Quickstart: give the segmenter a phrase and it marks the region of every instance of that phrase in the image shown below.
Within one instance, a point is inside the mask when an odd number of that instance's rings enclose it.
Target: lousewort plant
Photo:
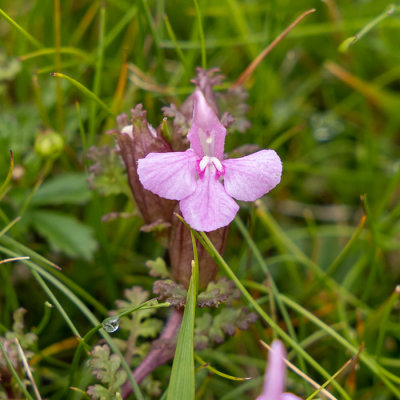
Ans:
[[[207,71],[199,69],[193,82],[197,87],[179,109],[175,104],[164,108],[165,115],[173,119],[172,124],[165,119],[157,129],[151,126],[141,104],[131,110],[131,119],[125,113],[117,118],[118,128],[111,132],[116,138],[119,152],[125,165],[131,190],[145,223],[142,230],[152,232],[168,246],[173,279],[164,279],[154,282],[153,291],[160,300],[168,302],[174,309],[159,339],[153,342],[152,349],[132,374],[138,382],[145,378],[153,369],[171,359],[175,352],[176,337],[181,321],[191,274],[191,263],[194,257],[190,231],[173,213],[182,214],[186,222],[194,229],[204,231],[220,254],[224,252],[228,229],[239,208],[233,197],[239,200],[254,201],[280,183],[282,165],[278,155],[272,150],[262,150],[250,155],[233,159],[226,159],[224,152],[225,138],[229,127],[235,124],[235,119],[227,110],[220,114],[212,88],[222,80],[216,69]],[[199,268],[199,287],[202,291],[198,297],[198,307],[224,307],[211,313],[204,309],[196,324],[195,347],[201,349],[224,342],[225,335],[233,335],[237,329],[246,330],[258,317],[245,307],[238,307],[233,304],[241,295],[233,283],[225,278],[215,281],[218,267],[203,246],[197,241]],[[220,103],[231,106],[233,114],[238,118],[237,130],[242,131],[250,125],[244,117],[247,107],[244,103],[246,95],[240,87],[217,95]],[[121,390],[126,397],[131,388],[127,382]],[[169,135],[165,135],[165,127],[169,123]],[[153,276],[158,274],[152,269]]]
[[[144,188],[164,198],[172,200],[178,200],[183,217],[193,229],[209,232],[228,225],[232,222],[239,208],[238,204],[233,200],[254,201],[274,188],[280,181],[282,169],[282,164],[277,154],[272,150],[262,150],[248,156],[234,159],[224,159],[224,146],[226,130],[208,103],[200,88],[194,92],[193,120],[188,135],[191,147],[184,152],[151,153],[138,161],[138,172],[139,178]],[[223,184],[219,181],[223,178]]]

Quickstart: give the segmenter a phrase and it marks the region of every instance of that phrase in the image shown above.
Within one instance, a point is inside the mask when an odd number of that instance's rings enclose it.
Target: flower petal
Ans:
[[[144,158],[138,160],[138,173],[140,181],[144,188],[162,197],[173,200],[180,200],[192,194],[196,188],[196,167],[197,157],[193,151],[190,149],[184,152],[150,153]]]
[[[280,400],[302,400],[301,398],[291,393],[284,393],[284,395],[283,393],[279,399]]]
[[[283,358],[285,357],[285,350],[283,345],[281,341],[277,340],[272,343],[269,353],[268,366],[265,375],[264,386],[262,395],[258,397],[258,400],[280,400],[284,389],[285,373],[285,366]]]
[[[206,100],[202,92],[198,88],[193,95],[193,116],[192,125],[187,136],[193,149],[200,158],[206,155],[221,159],[223,158],[226,130],[219,120],[217,116]]]
[[[225,168],[224,182],[225,190],[233,197],[238,200],[247,201],[254,201],[262,196],[271,190],[280,182],[282,170],[282,164],[280,159],[276,152],[272,150],[262,150],[253,154],[240,158],[224,160],[222,163]]]
[[[215,176],[215,168],[209,165],[204,172],[204,176],[197,180],[197,187],[193,194],[186,198],[180,201],[180,208],[184,218],[189,225],[194,229],[207,232],[212,231],[227,225],[233,220],[239,208],[237,204],[226,192],[223,186]]]

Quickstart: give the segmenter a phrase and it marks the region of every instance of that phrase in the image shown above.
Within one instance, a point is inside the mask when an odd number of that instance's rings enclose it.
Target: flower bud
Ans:
[[[177,218],[173,218],[169,244],[169,252],[172,271],[174,279],[188,288],[192,270],[191,263],[194,258],[192,242],[189,229]],[[196,244],[199,262],[199,289],[204,289],[210,281],[214,280],[218,271],[217,265],[209,254],[200,243],[196,239]],[[207,235],[220,254],[224,253],[229,228],[228,226],[207,233]],[[176,211],[180,211],[178,205]]]
[[[55,158],[59,157],[62,152],[64,148],[64,140],[62,136],[58,133],[53,131],[48,131],[41,134],[36,138],[34,147],[37,154],[45,158]]]
[[[125,165],[127,171],[129,183],[133,196],[146,224],[153,225],[170,222],[173,210],[177,202],[162,198],[144,189],[139,179],[137,172],[137,161],[152,152],[160,153],[173,151],[168,142],[161,136],[160,129],[156,130],[149,124],[146,117],[146,112],[139,103],[135,108],[131,110],[131,118],[130,122],[125,114],[120,115],[117,119],[119,129],[110,132],[116,137],[119,147],[119,151]]]

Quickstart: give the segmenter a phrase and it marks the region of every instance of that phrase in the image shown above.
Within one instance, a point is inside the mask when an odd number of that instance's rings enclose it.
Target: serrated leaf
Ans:
[[[138,336],[140,336],[144,338],[152,338],[156,337],[156,336],[163,326],[163,322],[162,321],[157,319],[151,318],[152,319],[147,319],[141,323],[140,328],[138,332]]]
[[[111,148],[107,146],[100,147],[92,146],[88,151],[88,157],[93,163],[89,168],[90,174],[87,181],[92,190],[96,190],[105,196],[114,195],[121,193],[129,195],[130,191],[127,182],[125,169],[122,164],[119,156],[115,148]]]
[[[92,369],[92,372],[95,377],[103,383],[107,383],[112,379],[110,376],[112,373],[110,366],[109,360],[110,354],[110,348],[106,345],[101,346],[99,345],[94,347],[91,353],[91,356],[89,360],[89,364]]]
[[[145,290],[138,286],[135,286],[131,288],[124,291],[124,295],[126,299],[120,299],[115,302],[118,308],[118,312],[137,306],[146,302],[149,298],[149,292]],[[126,318],[121,321],[121,329],[129,329],[129,318],[137,320],[135,321],[140,321],[152,315],[156,312],[155,309],[150,308],[143,310],[137,311],[131,314],[127,320]]]
[[[14,321],[12,331],[5,332],[5,338],[11,340],[17,338],[24,349],[31,347],[33,343],[37,341],[37,335],[31,332],[25,333],[24,330],[24,316],[27,311],[22,307],[13,312],[13,317]],[[25,351],[25,355],[29,358],[32,352]]]
[[[167,268],[167,266],[165,262],[162,258],[158,257],[157,256],[156,260],[150,260],[145,263],[146,267],[148,267],[150,271],[149,270],[149,275],[153,276],[154,277],[166,278],[170,277],[170,274]]]
[[[171,304],[171,306],[177,307],[181,307],[185,304],[187,291],[184,288],[175,282],[169,279],[165,280],[159,280],[153,283],[153,293],[157,294],[159,300],[165,301]]]
[[[223,342],[224,340],[224,333],[221,328],[221,325],[218,320],[218,315],[215,319],[214,324],[210,327],[208,335],[211,341],[219,344]]]
[[[141,359],[143,359],[149,352],[151,348],[151,344],[147,342],[141,344],[136,346],[132,354],[133,356],[137,356]]]
[[[209,347],[209,343],[210,341],[207,335],[195,335],[194,342],[194,346],[196,350],[203,350]]]
[[[212,324],[213,319],[210,313],[204,312],[200,317],[196,318],[194,335],[195,347],[198,351],[208,347],[209,343],[209,330]]]
[[[92,398],[92,399],[111,400],[111,398],[107,389],[101,385],[100,384],[96,384],[88,387],[87,392]]]
[[[149,350],[148,344],[144,343],[139,345],[137,341],[139,337],[146,338],[154,338],[160,331],[163,325],[162,321],[154,318],[148,318],[157,311],[151,308],[146,310],[139,310],[132,313],[128,316],[121,318],[120,323],[120,329],[128,331],[129,335],[128,341],[130,345],[127,347],[127,342],[118,340],[118,347],[124,352],[128,349],[130,357],[137,356],[143,358]],[[147,301],[149,297],[149,293],[140,287],[136,286],[124,291],[125,299],[116,301],[118,312],[140,305]]]
[[[234,299],[240,298],[240,291],[236,287],[233,281],[227,279],[224,277],[215,282],[210,282],[207,287],[206,290],[199,294],[198,299],[198,305],[200,308],[207,307],[218,307],[222,303],[227,302],[225,303],[231,304]]]
[[[123,385],[127,378],[126,372],[125,371],[121,369],[115,374],[115,378],[113,382],[113,388],[116,391]]]
[[[213,319],[210,313],[207,312],[200,316],[201,317],[196,318],[196,327],[195,332],[204,332],[208,330],[212,324],[213,320]]]
[[[79,257],[87,260],[91,260],[97,247],[97,243],[94,237],[93,229],[79,221],[72,216],[52,211],[30,211],[31,221],[35,228],[42,236],[46,238],[49,243],[54,250],[61,251],[72,257]]]
[[[119,392],[121,387],[126,380],[127,376],[124,370],[120,369],[121,359],[118,354],[112,354],[110,357],[110,350],[107,344],[102,346],[99,345],[94,347],[90,355],[89,364],[93,374],[104,385],[97,384],[89,387],[87,393],[95,399],[115,399],[116,392]]]
[[[79,173],[71,173],[69,174],[64,174],[50,179],[46,181],[41,185],[32,198],[30,204],[35,205],[71,204],[81,204],[89,200],[91,196],[91,192],[86,181],[87,177],[86,175]]]
[[[162,392],[161,391],[161,382],[153,379],[150,374],[149,375],[145,377],[141,383],[141,386],[148,395],[153,397],[160,398]]]
[[[235,334],[237,328],[243,330],[247,330],[250,324],[255,322],[258,316],[254,313],[249,313],[247,307],[236,308],[225,307],[218,315],[213,316],[209,313],[205,313],[200,317],[196,319],[195,337],[197,349],[202,349],[206,341],[206,339],[216,343],[222,343],[227,335],[231,336]]]
[[[139,305],[143,303],[148,300],[149,296],[149,292],[145,290],[138,286],[133,287],[124,291],[124,294],[125,298],[129,301],[123,300],[117,300],[116,303],[119,309],[126,308]]]

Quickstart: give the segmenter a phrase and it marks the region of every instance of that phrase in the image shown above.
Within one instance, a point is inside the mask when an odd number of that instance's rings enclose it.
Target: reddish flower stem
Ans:
[[[154,347],[133,372],[133,377],[138,384],[155,369],[173,358],[175,353],[175,347],[167,346]],[[157,340],[162,340],[173,339],[177,334],[181,325],[183,314],[183,310],[174,309],[171,314],[167,323],[159,339]],[[122,388],[122,397],[125,399],[131,394],[132,390],[131,383],[127,379]]]

